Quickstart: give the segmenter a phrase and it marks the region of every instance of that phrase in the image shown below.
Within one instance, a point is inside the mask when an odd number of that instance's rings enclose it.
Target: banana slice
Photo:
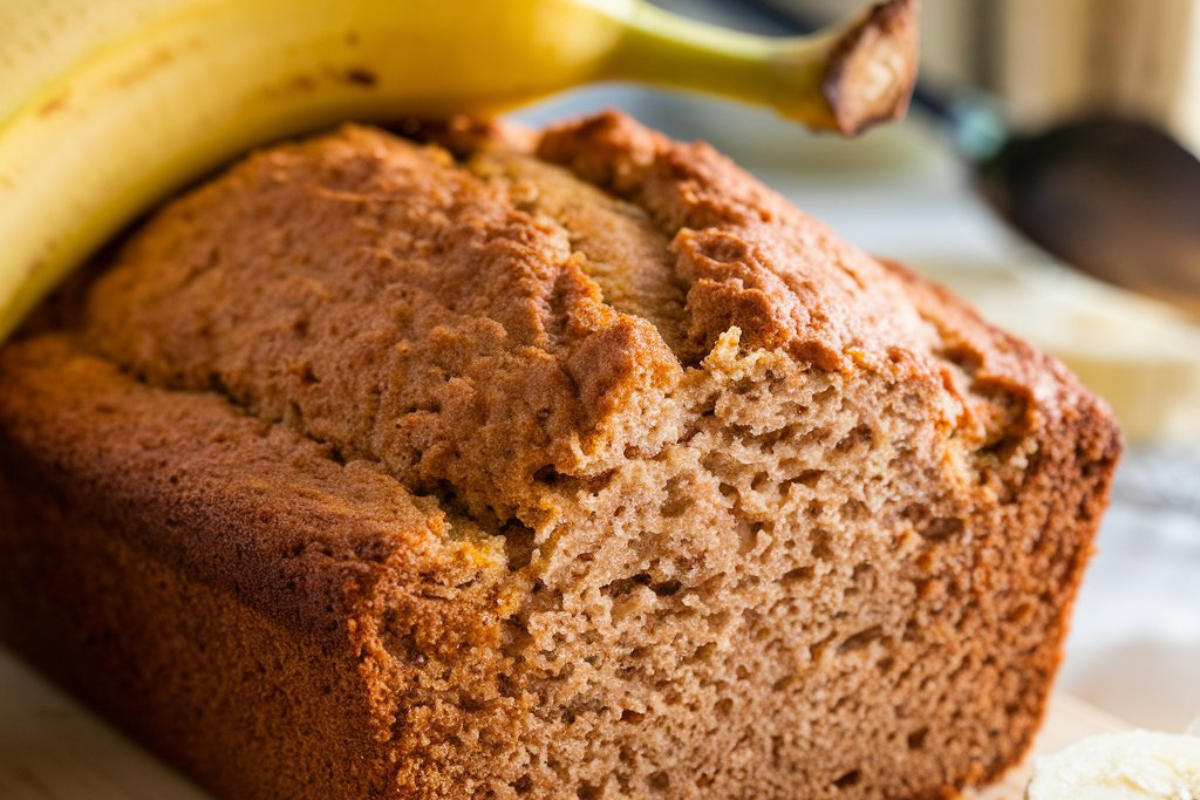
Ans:
[[[1026,800],[1200,800],[1200,737],[1136,730],[1088,738],[1054,755],[1038,759],[1026,795]]]

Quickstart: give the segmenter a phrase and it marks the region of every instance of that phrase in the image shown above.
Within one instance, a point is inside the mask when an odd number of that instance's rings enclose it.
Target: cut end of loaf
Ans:
[[[36,338],[9,348],[0,416],[7,448],[58,465],[74,419],[143,442],[92,456],[106,507],[150,494],[183,528],[222,531],[213,547],[257,552],[256,575],[297,569],[338,598],[325,606],[238,584],[243,604],[294,629],[319,626],[326,655],[341,637],[351,663],[347,693],[370,708],[348,764],[368,764],[382,796],[525,798],[926,798],[995,775],[1022,754],[1038,723],[1120,442],[1108,413],[1056,363],[988,326],[957,300],[903,269],[859,253],[703,145],[678,145],[612,113],[553,129],[525,145],[475,125],[409,129],[423,146],[362,127],[264,152],[164,211],[135,236],[90,293],[70,362],[90,364],[75,393],[54,389],[55,348]],[[225,762],[280,758],[272,742],[239,739],[205,708],[193,709]],[[195,403],[225,431],[218,446],[181,425],[143,423],[157,403],[181,420]],[[292,546],[278,505],[337,522],[310,548]],[[203,500],[223,470],[237,477],[239,512],[210,519]],[[38,390],[39,408],[72,406],[50,416],[12,398]],[[336,782],[306,781],[314,796],[337,797]],[[148,493],[146,473],[177,476]],[[266,469],[284,497],[262,492]],[[235,795],[236,771],[219,785]]]

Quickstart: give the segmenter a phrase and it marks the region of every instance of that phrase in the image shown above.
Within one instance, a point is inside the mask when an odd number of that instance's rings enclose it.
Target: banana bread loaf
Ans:
[[[66,321],[28,333],[0,355],[0,637],[220,796],[233,800],[386,798],[820,800],[936,798],[995,776],[1022,755],[1039,723],[1120,445],[1111,415],[1056,362],[986,324],[947,292],[851,247],[703,145],[678,144],[609,113],[532,135],[462,124],[403,138],[361,126],[259,153],[159,212],[126,241]]]

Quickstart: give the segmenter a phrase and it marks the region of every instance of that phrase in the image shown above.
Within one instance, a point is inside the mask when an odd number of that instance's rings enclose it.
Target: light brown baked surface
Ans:
[[[159,212],[129,239],[62,329],[34,332],[0,352],[0,575],[0,635],[224,797],[240,798],[929,798],[993,776],[1020,757],[1039,721],[1120,444],[1113,419],[1059,364],[989,326],[949,294],[849,246],[703,145],[679,145],[610,113],[534,135],[467,125],[413,129],[424,145],[360,127],[260,153]]]

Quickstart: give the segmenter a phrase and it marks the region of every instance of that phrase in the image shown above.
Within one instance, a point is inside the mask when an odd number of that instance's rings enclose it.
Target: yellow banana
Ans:
[[[70,0],[0,0],[0,248],[0,340],[8,336],[26,313],[89,253],[156,200],[251,147],[346,120],[385,121],[411,115],[489,114],[574,85],[603,80],[635,80],[719,93],[771,106],[814,127],[854,132],[870,122],[903,114],[915,69],[914,0],[895,0],[836,30],[800,39],[767,39],[685,20],[636,0]]]

